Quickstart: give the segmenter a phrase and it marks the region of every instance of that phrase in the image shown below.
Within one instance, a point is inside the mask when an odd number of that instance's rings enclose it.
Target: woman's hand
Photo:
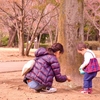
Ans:
[[[71,81],[71,77],[69,76],[67,76],[68,83],[69,82]]]

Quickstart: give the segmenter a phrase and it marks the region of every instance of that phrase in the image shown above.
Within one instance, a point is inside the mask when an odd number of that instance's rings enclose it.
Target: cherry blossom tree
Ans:
[[[100,39],[100,0],[85,0],[84,14],[85,19],[89,22],[92,24],[90,25],[93,25],[98,31],[98,35]],[[89,33],[91,26],[88,30],[88,34]]]
[[[48,30],[49,28],[48,24],[50,23],[55,16],[57,16],[56,12],[55,14],[54,12],[58,6],[58,5],[55,0],[50,0],[52,1],[46,0],[47,1],[43,0],[35,0],[37,1],[29,0],[5,0],[7,4],[5,5],[7,6],[2,6],[4,5],[4,1],[0,7],[0,10],[2,14],[1,16],[1,20],[4,22],[7,27],[10,27],[8,28],[9,30],[10,35],[12,32],[13,36],[10,40],[12,40],[11,43],[12,43],[14,38],[16,35],[17,33],[19,46],[19,51],[20,55],[24,55],[24,41],[25,43],[24,37],[25,33],[27,36],[27,43],[25,55],[28,55],[30,50],[30,48],[31,48],[35,38],[36,37],[40,34],[46,29]],[[50,4],[50,3],[56,6],[52,7],[51,6],[51,11],[46,11],[46,9],[49,10],[49,8],[47,9],[48,4]],[[52,13],[49,19],[48,18],[48,21],[46,16],[50,14],[51,13]],[[30,43],[28,43],[28,41],[31,36]],[[16,33],[13,33],[14,32]]]

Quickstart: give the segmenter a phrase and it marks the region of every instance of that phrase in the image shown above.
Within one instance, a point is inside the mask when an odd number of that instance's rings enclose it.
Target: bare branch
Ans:
[[[42,32],[45,28],[50,22],[53,17],[57,16],[57,14],[53,16],[51,16],[51,18],[49,20],[40,31],[39,34],[42,33]]]
[[[16,2],[14,2],[19,9],[22,10],[22,7]]]
[[[59,5],[57,5],[57,6],[50,11],[51,12],[46,13],[43,17],[44,17],[49,14],[57,8],[58,8]]]
[[[0,10],[9,16],[11,16],[11,14],[10,14],[0,7]]]

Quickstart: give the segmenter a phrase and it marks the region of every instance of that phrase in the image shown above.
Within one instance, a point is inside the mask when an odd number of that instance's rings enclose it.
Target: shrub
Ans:
[[[43,47],[46,48],[50,45],[47,43],[41,43],[40,42],[39,47]],[[24,48],[26,48],[27,43],[24,43]],[[32,48],[34,48],[34,42],[32,45]]]
[[[39,47],[41,47],[48,48],[49,44],[47,43],[40,43]]]
[[[40,42],[42,43],[46,43],[47,42],[49,38],[49,34],[42,34]]]
[[[85,41],[85,43],[89,49],[95,50],[99,49],[97,48],[100,47],[100,43],[97,41]]]
[[[2,47],[3,46],[7,46],[9,38],[7,36],[3,36],[5,37],[2,37],[1,42]]]

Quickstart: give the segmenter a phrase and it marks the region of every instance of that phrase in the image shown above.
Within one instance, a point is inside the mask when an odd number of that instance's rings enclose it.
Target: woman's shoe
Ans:
[[[41,93],[54,93],[58,90],[55,88],[50,88],[48,89],[44,89],[39,92]]]
[[[48,93],[54,93],[58,90],[55,88],[51,88],[48,90],[45,91]]]

